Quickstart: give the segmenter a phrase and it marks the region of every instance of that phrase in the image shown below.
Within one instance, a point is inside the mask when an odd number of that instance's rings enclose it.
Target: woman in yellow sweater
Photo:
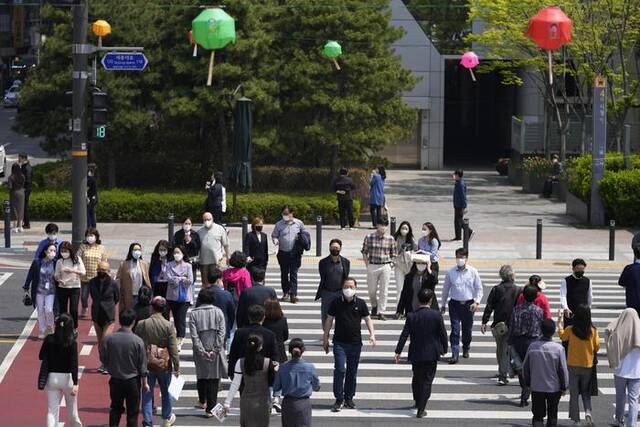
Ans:
[[[590,308],[586,305],[579,305],[574,312],[573,324],[564,329],[562,313],[558,319],[558,332],[561,340],[568,343],[568,354],[567,363],[569,370],[569,389],[570,393],[569,418],[577,423],[580,421],[579,398],[581,396],[585,412],[585,420],[588,426],[593,426],[591,398],[591,382],[595,356],[599,349],[599,338],[597,330],[592,324]]]

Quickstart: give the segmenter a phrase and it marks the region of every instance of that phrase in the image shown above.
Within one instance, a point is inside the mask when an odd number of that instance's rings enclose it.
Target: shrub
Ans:
[[[531,176],[538,177],[546,177],[552,174],[552,161],[542,157],[525,157],[522,161],[521,167],[524,172]]]
[[[590,201],[592,162],[591,154],[586,154],[568,161],[565,170],[568,176],[568,188],[570,192],[586,202]],[[624,158],[622,153],[606,153],[605,170],[608,172],[615,172],[622,171],[624,167]],[[631,155],[632,169],[640,169],[640,155]]]
[[[153,192],[116,189],[99,191],[99,202],[97,208],[98,220],[104,222],[166,222],[169,213],[174,213],[177,221],[188,216],[198,219],[202,214],[205,197],[204,193],[174,192]],[[338,211],[336,197],[330,193],[315,195],[295,195],[271,193],[260,193],[238,194],[236,213],[231,212],[233,208],[232,195],[229,191],[227,195],[227,211],[226,220],[230,222],[240,221],[242,215],[246,214],[251,218],[257,215],[262,215],[267,223],[279,220],[281,207],[285,204],[292,204],[295,208],[297,217],[308,223],[314,223],[319,214],[327,224],[336,224],[338,220]],[[52,220],[67,221],[71,220],[71,192],[62,190],[49,190],[41,191],[35,190],[30,197],[30,209],[32,220]],[[354,199],[354,210],[358,212],[360,201]]]
[[[599,191],[608,217],[615,220],[619,225],[634,226],[640,225],[640,168],[635,169],[614,171],[607,171],[604,176],[599,185]]]

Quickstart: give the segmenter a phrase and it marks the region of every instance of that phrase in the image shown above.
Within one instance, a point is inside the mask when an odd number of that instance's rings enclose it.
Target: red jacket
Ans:
[[[549,303],[547,297],[540,291],[537,295],[535,300],[534,300],[533,304],[539,307],[543,310],[545,319],[551,319],[551,312]],[[518,305],[524,303],[524,296],[522,293],[518,296],[516,304]]]

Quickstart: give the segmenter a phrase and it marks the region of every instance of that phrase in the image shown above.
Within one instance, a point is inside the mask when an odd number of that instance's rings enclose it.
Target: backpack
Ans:
[[[150,344],[147,349],[147,367],[149,371],[157,373],[164,372],[168,370],[169,366],[169,353],[167,348],[160,347],[154,344]]]

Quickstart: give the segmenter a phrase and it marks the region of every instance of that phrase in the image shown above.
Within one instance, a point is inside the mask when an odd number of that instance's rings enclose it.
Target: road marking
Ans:
[[[90,328],[89,333],[88,331],[88,336],[96,336],[96,332],[93,325]]]
[[[33,310],[32,314],[26,323],[20,335],[0,365],[0,383],[3,381],[12,364],[24,345],[36,323],[37,319],[37,311]]]
[[[8,339],[0,339],[0,343],[5,344],[9,343],[13,343],[17,340],[15,339],[10,340]]]
[[[79,354],[81,355],[79,356],[89,356],[93,347],[93,345],[83,345]]]
[[[2,274],[0,277],[0,287],[14,274],[12,273],[2,273]]]

